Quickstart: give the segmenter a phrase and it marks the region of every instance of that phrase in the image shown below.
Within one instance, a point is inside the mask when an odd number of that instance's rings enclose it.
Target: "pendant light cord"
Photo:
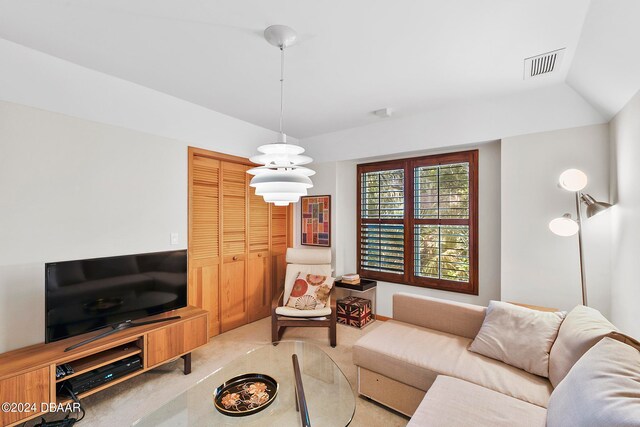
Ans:
[[[284,85],[284,67],[285,63],[284,50],[284,46],[280,46],[281,54],[281,62],[280,91],[281,98],[280,109],[280,121],[279,123],[280,133],[283,134],[283,115],[284,107],[283,109]]]

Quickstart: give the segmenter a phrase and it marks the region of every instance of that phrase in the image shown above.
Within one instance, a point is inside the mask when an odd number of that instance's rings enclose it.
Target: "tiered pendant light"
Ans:
[[[256,189],[256,195],[261,195],[266,202],[275,204],[277,206],[285,206],[293,202],[297,202],[300,197],[307,194],[307,189],[313,186],[312,182],[309,177],[313,175],[314,171],[303,166],[311,162],[311,158],[302,154],[305,150],[300,146],[286,143],[286,135],[283,131],[283,118],[284,70],[284,49],[294,44],[297,36],[294,30],[286,26],[276,25],[267,28],[264,33],[265,38],[268,42],[281,50],[281,77],[280,132],[278,141],[258,147],[260,154],[249,158],[254,163],[263,165],[247,171],[254,176],[249,184]]]

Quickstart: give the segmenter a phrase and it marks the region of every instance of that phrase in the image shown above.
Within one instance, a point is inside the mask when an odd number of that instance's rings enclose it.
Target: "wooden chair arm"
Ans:
[[[272,301],[272,312],[275,312],[276,308],[282,305],[283,303],[283,301],[284,289],[280,294],[279,296],[274,296],[273,300]]]
[[[334,294],[332,299],[331,297],[330,305],[331,311],[330,319],[333,324],[337,321],[337,298]]]
[[[337,308],[337,299],[334,294],[330,301],[330,307],[332,310],[332,312],[335,312]]]

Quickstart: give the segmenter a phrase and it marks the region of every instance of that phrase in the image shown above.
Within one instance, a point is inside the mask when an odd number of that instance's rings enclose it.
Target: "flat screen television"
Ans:
[[[50,263],[45,264],[45,275],[46,343],[71,337],[129,320],[134,320],[187,306],[187,250],[172,251]]]

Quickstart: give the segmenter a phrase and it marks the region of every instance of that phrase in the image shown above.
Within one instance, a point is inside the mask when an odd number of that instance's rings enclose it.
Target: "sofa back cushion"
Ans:
[[[592,308],[580,305],[569,312],[560,327],[557,338],[551,349],[549,360],[549,380],[556,388],[575,363],[592,347],[601,339],[616,329],[600,312]]]
[[[478,334],[470,346],[469,350],[503,362],[539,376],[548,377],[549,369],[548,363],[550,351],[564,316],[564,312],[545,312],[531,309],[500,301],[491,301],[488,307],[484,321]]]
[[[640,425],[640,352],[635,348],[625,343],[606,336],[592,347],[574,365],[564,379],[553,392],[548,403],[547,427],[582,426],[597,426],[636,427]]]
[[[393,297],[393,319],[418,326],[456,335],[471,339],[475,337],[480,329],[487,309],[481,306],[406,293],[395,293]]]

